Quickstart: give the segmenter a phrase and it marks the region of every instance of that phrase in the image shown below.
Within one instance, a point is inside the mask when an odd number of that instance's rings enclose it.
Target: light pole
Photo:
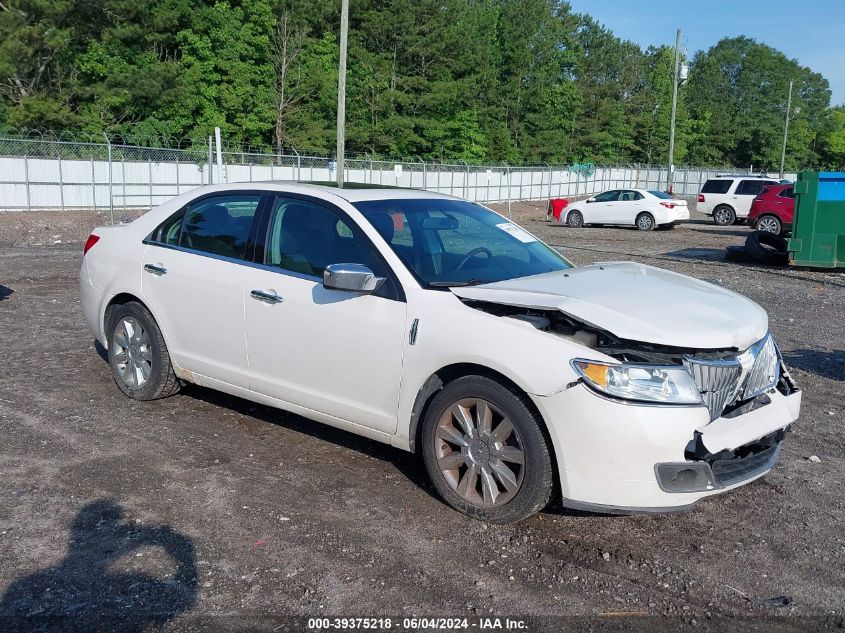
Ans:
[[[677,105],[680,59],[680,45],[682,32],[679,28],[676,33],[675,58],[674,62],[673,85],[673,92],[671,112],[670,129],[669,160],[667,178],[667,189],[671,194],[673,186],[673,168],[674,154],[675,132],[675,125]]]
[[[784,132],[780,165],[779,178],[784,179],[784,170],[786,149],[790,117],[791,101],[793,86],[793,81],[791,78],[789,81],[788,97],[784,128]]]
[[[346,66],[347,58],[347,45],[349,0],[342,0],[341,7],[341,24],[339,60],[338,95],[337,118],[337,184],[339,188],[343,187],[344,181],[345,121]]]

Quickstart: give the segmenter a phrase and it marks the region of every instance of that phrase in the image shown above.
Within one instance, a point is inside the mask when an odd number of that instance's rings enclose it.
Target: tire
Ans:
[[[466,376],[449,383],[433,397],[424,418],[421,433],[423,459],[431,481],[444,501],[453,508],[471,517],[494,523],[508,523],[523,519],[543,509],[550,501],[553,485],[553,472],[549,443],[527,397],[489,378],[480,376]],[[487,420],[487,430],[479,420]],[[463,421],[452,411],[457,411]],[[467,433],[467,423],[472,433]]]
[[[720,226],[731,226],[736,220],[736,213],[732,207],[725,205],[719,205],[714,210],[712,216],[714,223]]]
[[[746,240],[746,250],[751,257],[758,262],[763,264],[779,266],[788,264],[788,245],[787,240],[775,234],[762,231],[755,231],[750,234]]]
[[[646,212],[644,212],[639,214],[636,218],[635,223],[637,229],[641,231],[651,231],[655,229],[657,225],[655,221],[654,216]]]
[[[575,228],[581,228],[584,226],[583,217],[579,211],[575,210],[571,210],[567,215],[566,222],[568,226]]]
[[[137,302],[130,302],[118,306],[110,311],[107,327],[109,336],[108,347],[108,357],[115,383],[124,394],[136,400],[153,400],[171,396],[179,391],[179,382],[173,371],[169,353],[159,327],[150,313],[143,305]]]
[[[766,214],[757,219],[755,226],[755,230],[781,235],[783,231],[783,227],[782,223],[778,217],[770,214]]]
[[[754,261],[747,251],[745,247],[746,246],[732,245],[725,248],[724,260],[739,263],[753,263]]]

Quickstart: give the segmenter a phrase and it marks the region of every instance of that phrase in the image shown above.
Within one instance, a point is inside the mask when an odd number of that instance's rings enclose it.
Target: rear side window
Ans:
[[[737,195],[758,195],[762,191],[764,187],[776,184],[768,181],[756,180],[742,180],[737,187],[736,192]]]
[[[179,245],[185,247],[216,255],[239,259],[245,259],[247,245],[253,220],[261,199],[261,195],[247,195],[231,194],[205,198],[189,206],[185,211]]]
[[[790,187],[783,189],[778,195],[779,197],[790,198],[794,198],[794,189],[791,187]]]
[[[633,201],[640,200],[644,198],[638,191],[625,190],[624,192],[623,190],[619,199],[621,201]]]
[[[701,193],[724,194],[728,192],[733,181],[722,179],[711,179],[706,182],[702,188]]]

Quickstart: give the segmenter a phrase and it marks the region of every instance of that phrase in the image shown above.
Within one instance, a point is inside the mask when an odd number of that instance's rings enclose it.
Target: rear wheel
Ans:
[[[758,219],[755,228],[757,230],[780,235],[782,231],[782,223],[775,215],[764,215]]]
[[[452,507],[472,517],[496,523],[507,523],[528,517],[546,506],[551,496],[553,478],[550,451],[539,420],[535,416],[527,398],[488,378],[480,376],[467,376],[449,383],[435,396],[427,410],[422,429],[423,456],[429,476],[442,498]]]
[[[153,317],[143,305],[137,302],[130,302],[111,309],[108,327],[109,334],[108,357],[115,382],[124,394],[136,400],[154,400],[175,394],[179,389],[179,384],[172,367],[168,351],[161,332]]]
[[[574,210],[569,212],[567,216],[567,225],[571,227],[578,228],[583,227],[583,215],[578,211]]]
[[[643,231],[652,231],[656,227],[656,223],[654,217],[649,213],[642,213],[637,216],[636,221],[636,226],[638,230]]]
[[[720,226],[728,226],[733,224],[736,220],[736,215],[734,210],[730,207],[726,205],[717,206],[713,213],[713,219],[714,223]]]

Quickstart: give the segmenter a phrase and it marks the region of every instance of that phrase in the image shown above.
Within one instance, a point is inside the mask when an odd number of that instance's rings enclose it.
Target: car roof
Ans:
[[[777,177],[770,177],[765,175],[747,174],[719,174],[715,176],[708,178],[708,180],[725,179],[761,179],[777,181]]]
[[[252,183],[260,187],[261,184],[289,186],[294,185],[302,188],[333,195],[344,199],[349,202],[398,199],[429,199],[433,198],[450,199],[455,199],[455,197],[444,194],[426,190],[360,183],[345,183],[343,188],[339,188],[335,183],[327,182],[299,181],[267,181],[263,183]]]

